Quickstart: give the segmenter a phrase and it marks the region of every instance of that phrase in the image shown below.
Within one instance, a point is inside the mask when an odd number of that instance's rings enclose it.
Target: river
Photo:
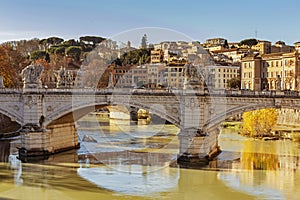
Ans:
[[[177,134],[179,130],[174,125],[132,125],[127,121],[123,121],[104,123],[92,127],[86,124],[82,124],[78,131],[81,144],[81,149],[50,156],[47,160],[40,161],[20,162],[15,156],[16,148],[19,144],[18,140],[8,141],[0,141],[0,199],[123,199],[207,199],[211,200],[218,199],[242,200],[253,199],[300,199],[300,144],[289,140],[267,141],[256,140],[238,135],[234,129],[224,129],[219,137],[219,143],[223,151],[216,160],[198,169],[189,169],[177,167],[168,167],[174,160],[178,152],[178,141]]]

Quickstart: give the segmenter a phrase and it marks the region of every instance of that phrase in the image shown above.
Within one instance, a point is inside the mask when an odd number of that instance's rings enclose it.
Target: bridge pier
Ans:
[[[209,160],[210,160],[217,156],[221,151],[218,145],[218,139],[217,139],[219,132],[218,128],[213,130],[208,133],[204,132],[201,130],[193,128],[189,128],[187,129],[181,129],[181,130],[178,136],[179,137],[180,145],[179,154],[177,160],[178,164],[188,165],[186,166],[195,165],[199,166],[203,165],[208,164]]]
[[[46,129],[42,129],[37,126],[25,127],[21,134],[21,138],[22,148],[19,149],[19,156],[22,160],[22,158],[36,157],[42,158],[60,152],[77,148],[80,146],[78,139],[77,129],[74,123],[66,123],[62,124],[49,125]]]

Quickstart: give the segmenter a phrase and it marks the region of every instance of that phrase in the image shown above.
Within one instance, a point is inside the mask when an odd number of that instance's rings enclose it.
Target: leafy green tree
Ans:
[[[258,137],[269,136],[271,133],[272,128],[276,125],[278,116],[278,112],[277,110],[273,108],[268,108],[270,109],[264,109],[246,112],[243,115],[243,125],[242,134],[254,137],[260,136]]]
[[[230,88],[235,89],[239,89],[241,86],[241,82],[240,78],[236,77],[233,78],[227,81],[227,87]]]
[[[94,36],[83,36],[79,38],[80,42],[80,43],[91,44],[94,48],[96,45],[97,44],[98,44],[102,42],[104,39],[105,41],[105,38]]]
[[[30,59],[34,61],[36,60],[43,59],[47,61],[48,62],[50,62],[50,58],[48,53],[45,51],[38,50],[36,51],[31,52],[30,57]]]
[[[56,50],[59,46],[57,45],[53,45],[47,49],[47,52],[51,54],[54,54]]]
[[[130,51],[122,55],[118,61],[118,63],[122,63],[120,64],[124,66],[127,65],[131,65],[140,64],[149,63],[150,61],[151,50],[149,49],[136,49],[131,51]]]
[[[81,47],[75,46],[71,46],[65,49],[67,50],[65,51],[66,55],[78,61],[80,60],[81,52]]]
[[[48,37],[50,38],[43,39],[39,41],[39,43],[42,47],[43,50],[46,50],[52,46],[55,45],[61,44],[64,40],[62,38],[54,37]]]
[[[80,46],[80,43],[79,43],[73,39],[69,39],[71,40],[65,41],[63,44],[66,46],[70,46],[68,47],[73,46]]]
[[[64,46],[60,46],[56,48],[54,52],[56,55],[64,55],[65,53],[66,48]]]
[[[247,45],[250,49],[251,47],[256,45],[257,43],[258,45],[258,41],[256,39],[250,38],[251,39],[247,39],[240,41],[239,46]]]
[[[51,44],[52,45],[56,45],[61,43],[65,40],[64,39],[57,37],[50,37],[46,39],[47,43]]]

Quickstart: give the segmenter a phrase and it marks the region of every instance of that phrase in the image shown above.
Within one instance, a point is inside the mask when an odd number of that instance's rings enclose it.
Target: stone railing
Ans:
[[[0,88],[0,94],[13,94],[17,93],[19,94],[28,92],[37,93],[64,93],[81,94],[85,94],[85,93],[89,94],[93,93],[94,94],[109,94],[114,95],[112,94],[137,95],[159,95],[157,96],[164,95],[179,95],[177,96],[193,94],[202,96],[218,96],[239,97],[255,97],[274,98],[278,97],[279,98],[285,97],[296,98],[300,98],[300,93],[297,91],[262,91],[240,90],[214,90],[216,89],[202,91],[188,90],[182,90],[178,89],[174,90],[166,90],[144,89],[118,88],[110,89],[80,88],[51,89],[43,88],[29,89],[17,88]]]

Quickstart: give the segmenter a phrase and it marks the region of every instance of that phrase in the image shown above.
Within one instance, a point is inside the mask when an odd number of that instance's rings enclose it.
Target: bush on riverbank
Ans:
[[[272,108],[267,108],[269,109],[264,109],[246,112],[243,115],[243,127],[241,133],[242,134],[247,136],[256,137],[268,137],[273,135],[271,132],[273,127],[276,125],[278,116],[278,112],[276,109]]]

